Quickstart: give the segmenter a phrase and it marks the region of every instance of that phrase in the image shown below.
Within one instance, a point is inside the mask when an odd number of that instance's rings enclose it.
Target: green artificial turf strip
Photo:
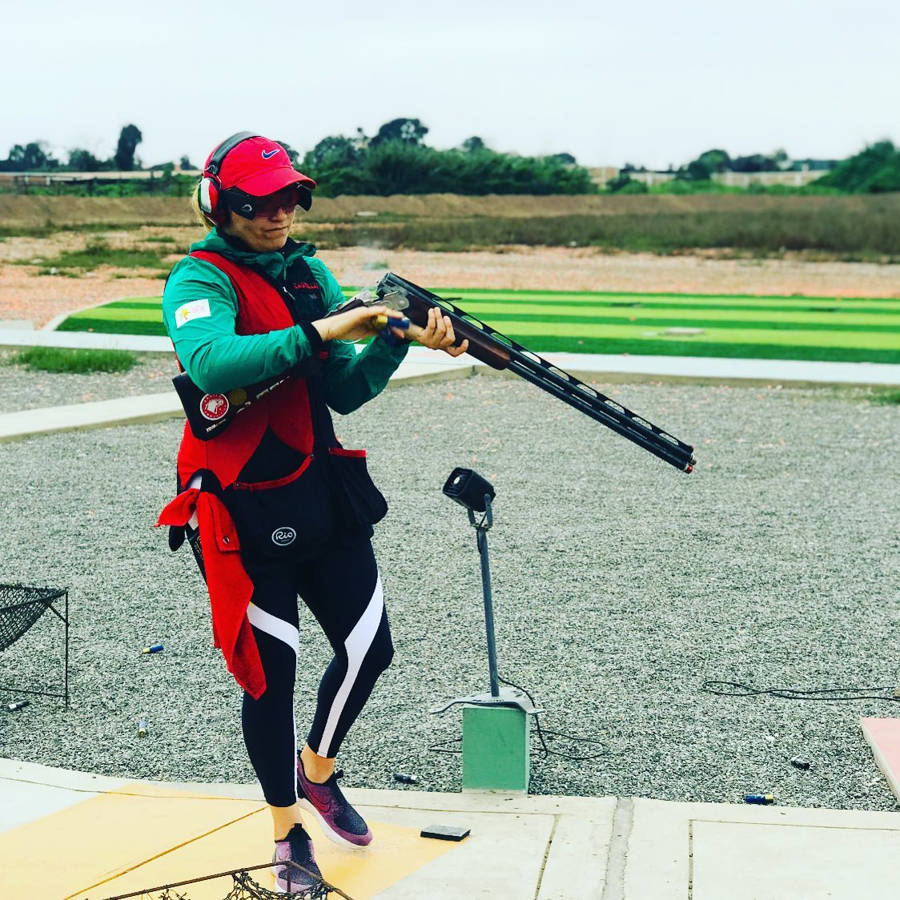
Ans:
[[[595,315],[587,312],[583,307],[571,305],[548,306],[543,304],[499,302],[489,308],[482,308],[480,302],[469,306],[467,311],[490,322],[515,320],[530,321],[542,318],[549,322],[568,320],[573,323],[610,323],[632,321],[655,325],[675,327],[681,324],[699,327],[740,327],[741,323],[765,325],[769,327],[782,327],[777,322],[804,330],[820,325],[826,330],[845,330],[850,327],[864,330],[900,330],[900,315],[864,313],[850,310],[833,312],[805,311],[775,311],[765,315],[756,310],[722,310],[721,321],[715,317],[716,310],[673,306],[682,314],[680,319],[661,317],[658,309],[625,307],[622,311],[611,314],[610,308],[601,308],[606,315]],[[150,302],[132,301],[118,301],[78,313],[73,317],[100,318],[120,318],[124,320],[150,319],[154,316],[161,316],[160,305]]]
[[[551,351],[719,356],[748,356],[752,358],[839,359],[858,361],[895,361],[900,354],[900,314],[894,325],[894,309],[900,313],[900,301],[857,298],[850,299],[740,295],[681,295],[666,293],[454,290],[442,289],[443,296],[459,295],[459,305],[524,345]],[[58,330],[166,336],[161,320],[161,298],[129,298],[79,313],[65,321]],[[654,328],[702,327],[705,333],[689,336],[656,334]],[[752,301],[736,305],[733,300]],[[356,289],[344,288],[350,296]]]
[[[508,335],[514,340],[538,353],[556,353],[625,354],[639,356],[677,356],[818,361],[863,362],[900,364],[900,351],[854,348],[732,343],[708,343],[704,344],[675,340],[596,338],[575,339],[552,336],[541,337],[539,344],[529,335]]]
[[[895,333],[886,333],[858,331],[848,334],[844,332],[791,330],[774,333],[764,327],[724,328],[711,327],[703,329],[703,333],[690,336],[690,343],[716,342],[721,343],[769,344],[809,346],[849,346],[875,348],[900,351]],[[574,338],[639,339],[659,336],[655,334],[647,334],[648,326],[636,323],[604,325],[585,324],[574,326],[563,323],[554,323],[548,326],[544,321],[533,322],[511,321],[507,330],[511,333],[525,334],[533,344],[536,337],[557,336]],[[677,336],[679,340],[685,340],[685,336]]]
[[[888,298],[874,297],[842,297],[839,301],[837,296],[817,296],[797,294],[785,295],[702,293],[609,291],[556,291],[548,289],[504,289],[462,288],[446,287],[429,289],[439,296],[446,297],[453,295],[490,297],[508,295],[538,297],[545,296],[558,299],[562,297],[616,299],[668,298],[678,300],[686,296],[704,300],[716,300],[728,302],[735,300],[765,300],[795,302],[847,302],[900,303],[900,296]],[[344,287],[345,292],[357,293],[359,288]]]
[[[151,335],[168,336],[161,321],[133,321],[125,322],[114,319],[97,319],[84,317],[78,318],[70,317],[60,324],[56,331],[73,332],[90,332],[116,334]]]
[[[734,322],[724,323],[713,321],[663,320],[663,325],[648,319],[629,323],[622,318],[526,316],[511,313],[493,316],[490,324],[505,325],[497,331],[513,331],[535,337],[540,336],[642,338],[642,332],[654,327],[684,327],[686,321],[691,327],[703,327],[703,333],[691,336],[691,342],[717,341],[722,342],[767,343],[832,346],[853,346],[900,350],[897,328],[864,329],[855,326],[848,329],[835,328],[836,323],[828,323],[829,327],[820,328],[786,323],[780,326],[763,322]],[[102,329],[113,332],[137,323],[158,326],[153,331],[128,329],[128,333],[165,333],[157,309],[111,310],[106,306],[71,316],[64,324],[67,330],[99,330],[98,321],[110,322],[112,327]]]
[[[741,311],[697,310],[689,309],[674,311],[687,325],[702,321],[713,323],[719,320],[759,324],[774,322],[794,323],[805,326],[839,323],[846,324],[864,329],[871,325],[885,325],[900,331],[900,316],[866,314],[783,311],[767,313],[758,313],[754,311]],[[536,315],[561,320],[569,318],[585,321],[602,316],[604,321],[641,321],[654,318],[674,318],[672,310],[640,309],[591,309],[569,305],[551,306],[536,304],[498,304],[488,310],[474,303],[464,308],[468,313],[483,319],[489,323],[500,316]]]
[[[501,323],[516,322],[542,322],[553,328],[558,325],[565,327],[577,325],[634,324],[649,327],[672,328],[684,327],[697,328],[744,328],[755,326],[776,330],[822,331],[841,331],[849,333],[868,332],[882,332],[898,335],[897,346],[900,350],[900,323],[871,325],[847,324],[841,322],[809,323],[798,321],[773,321],[764,319],[736,321],[714,319],[654,318],[640,318],[630,323],[626,316],[580,316],[545,314],[494,313],[484,319],[485,323],[502,332],[504,327]]]
[[[900,317],[900,303],[895,307],[864,305],[823,304],[819,306],[811,306],[807,303],[777,305],[771,304],[729,304],[707,303],[688,296],[682,303],[665,300],[627,301],[622,302],[599,300],[583,301],[575,299],[555,300],[548,298],[529,298],[525,300],[511,296],[492,298],[462,298],[454,304],[468,310],[474,308],[492,309],[498,306],[512,304],[525,306],[539,305],[548,309],[555,309],[564,307],[601,309],[692,310],[702,310],[709,314],[734,310],[763,313],[767,312],[839,314],[871,314]]]
[[[509,303],[495,310],[485,311],[472,306],[471,313],[502,331],[500,323],[517,322],[544,322],[550,332],[562,328],[569,331],[574,327],[584,325],[626,325],[630,323],[650,327],[678,327],[733,328],[762,327],[781,330],[866,331],[881,331],[900,335],[900,319],[896,323],[883,316],[848,316],[844,317],[789,314],[776,314],[768,318],[736,313],[734,318],[719,320],[701,312],[692,311],[679,318],[660,317],[649,310],[631,310],[615,315],[586,315],[571,307],[549,310],[536,305],[518,308]],[[106,305],[74,314],[71,319],[105,319],[125,322],[140,321],[161,321],[161,311],[159,307],[141,304],[128,308]]]
[[[555,335],[536,336],[511,333],[507,336],[538,353],[568,352],[576,353],[650,355],[774,359],[820,361],[869,362],[900,364],[900,351],[832,346],[799,346],[787,344],[698,342],[685,340],[638,338],[570,337]],[[141,322],[127,323],[127,329],[110,320],[82,320],[77,327],[67,327],[65,322],[58,330],[71,331],[90,330],[99,333],[109,333],[166,336],[161,323]]]

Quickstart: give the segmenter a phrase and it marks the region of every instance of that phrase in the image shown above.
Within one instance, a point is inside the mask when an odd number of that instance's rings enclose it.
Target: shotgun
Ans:
[[[429,308],[436,307],[452,321],[458,347],[466,338],[469,342],[468,353],[497,371],[508,370],[570,405],[684,472],[691,472],[695,464],[692,447],[506,336],[449,301],[389,271],[378,283],[374,291],[365,290],[337,308],[330,316],[364,305],[381,305],[399,311],[420,327],[426,328]],[[285,382],[292,375],[284,374],[245,388],[239,388],[224,394],[205,394],[183,373],[173,379],[185,409],[191,429],[200,440],[209,440],[225,429],[241,411]]]

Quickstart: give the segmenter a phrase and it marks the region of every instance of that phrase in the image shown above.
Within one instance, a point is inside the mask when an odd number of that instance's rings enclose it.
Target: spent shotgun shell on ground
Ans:
[[[161,643],[156,643],[143,648],[142,651],[143,654],[154,654],[160,652],[164,649],[164,645]]]
[[[139,737],[146,737],[149,732],[149,726],[147,720],[141,717],[138,724],[137,733]]]
[[[396,772],[393,775],[394,780],[400,783],[407,784],[418,784],[418,778],[414,775]]]
[[[749,804],[764,805],[769,805],[775,803],[775,798],[773,794],[755,794],[751,793],[744,796],[744,802]]]
[[[27,700],[21,700],[7,703],[7,707],[9,711],[14,712],[22,709],[26,707],[31,703]]]
[[[808,760],[798,757],[794,757],[790,759],[790,764],[794,767],[801,770],[810,770],[811,764]]]

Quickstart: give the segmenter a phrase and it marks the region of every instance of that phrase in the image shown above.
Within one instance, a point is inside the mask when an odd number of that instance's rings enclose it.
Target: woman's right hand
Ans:
[[[381,305],[361,306],[354,309],[311,322],[324,341],[337,339],[351,341],[374,335],[384,327],[384,323],[376,323],[376,319],[380,316],[389,318],[402,318],[402,313]]]

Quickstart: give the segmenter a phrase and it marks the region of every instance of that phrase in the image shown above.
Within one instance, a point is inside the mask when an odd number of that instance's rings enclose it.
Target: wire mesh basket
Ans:
[[[63,691],[48,691],[24,688],[20,686],[4,685],[3,690],[63,698],[67,707],[69,703],[69,622],[68,589],[64,588],[36,587],[19,584],[0,584],[0,651],[5,651],[23,637],[48,610],[63,624],[64,632]]]

